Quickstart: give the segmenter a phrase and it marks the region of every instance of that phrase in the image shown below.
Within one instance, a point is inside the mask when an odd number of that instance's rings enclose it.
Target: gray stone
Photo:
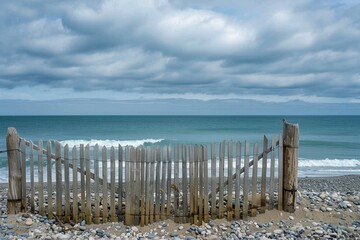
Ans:
[[[277,229],[272,232],[277,235],[278,235],[284,232],[283,231],[282,229]]]
[[[171,232],[170,235],[170,237],[178,237],[179,235],[179,233],[177,232]]]

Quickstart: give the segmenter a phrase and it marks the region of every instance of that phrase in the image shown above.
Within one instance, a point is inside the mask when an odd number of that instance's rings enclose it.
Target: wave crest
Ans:
[[[89,144],[91,148],[97,144],[100,146],[105,146],[108,148],[112,146],[116,147],[120,144],[122,146],[132,146],[136,147],[144,145],[146,143],[154,144],[155,143],[159,143],[163,141],[165,139],[151,139],[131,140],[96,140],[98,139],[84,140],[81,139],[77,140],[67,140],[59,141],[63,146],[67,144],[70,146],[68,147],[76,146],[80,146],[80,144],[84,144],[85,145]]]

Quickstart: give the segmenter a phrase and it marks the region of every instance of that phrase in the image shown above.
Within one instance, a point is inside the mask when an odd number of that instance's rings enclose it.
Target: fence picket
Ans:
[[[63,213],[62,212],[62,172],[61,153],[61,146],[59,142],[56,142],[55,157],[56,155],[56,214],[58,218],[62,218]],[[39,144],[39,149],[41,149],[40,145],[40,141]]]
[[[159,152],[162,152],[160,148],[158,146],[156,149],[156,157],[155,155],[156,161],[156,168],[155,187],[155,220],[156,222],[159,221],[160,217],[160,201],[161,195],[162,195],[160,186],[161,186],[160,174],[161,170],[161,153]],[[164,158],[164,155],[163,156]]]
[[[165,199],[166,179],[167,159],[167,148],[165,145],[162,149],[162,169],[161,186],[160,190],[161,194],[161,220],[164,220],[165,218],[165,207],[166,203]]]
[[[141,148],[141,168],[141,172],[140,176],[141,180],[141,184],[140,188],[141,194],[141,219],[140,223],[142,227],[143,226],[145,225],[145,216],[146,214],[145,209],[146,211],[145,204],[145,194],[146,196],[145,187],[146,182],[145,175],[146,170],[145,165],[145,149],[143,148]]]
[[[141,173],[141,150],[138,146],[135,150],[135,155],[136,153],[135,160],[135,165],[136,163],[135,172],[136,170],[135,175],[135,220],[137,226],[140,222],[140,209],[141,189],[140,177]]]
[[[67,223],[71,222],[70,221],[70,190],[69,171],[69,147],[67,143],[64,148],[64,173],[65,187],[64,191],[65,197],[64,201],[65,205],[65,214],[64,221]]]
[[[174,183],[173,187],[174,191],[174,207],[175,219],[174,219],[176,223],[179,223],[179,188],[180,190],[179,183],[179,146],[177,143],[174,148]]]
[[[208,146],[204,145],[203,153],[204,159],[203,165],[204,175],[204,190],[203,194],[204,198],[204,222],[208,222],[209,220],[209,207],[208,190],[208,164],[207,151],[207,147]]]
[[[102,208],[103,212],[102,216],[103,220],[103,223],[107,223],[108,217],[108,199],[107,180],[107,150],[106,146],[103,146],[102,151],[102,175],[103,179],[102,192]]]
[[[198,223],[196,224],[201,225],[203,221],[204,206],[203,202],[204,198],[203,196],[204,192],[204,171],[203,167],[204,157],[203,150],[203,146],[202,144],[199,148],[198,167],[199,172],[198,173],[198,181],[199,185],[198,192]]]
[[[52,168],[51,149],[51,143],[49,140],[47,143],[47,182],[48,200],[48,208],[47,214],[48,212],[48,216],[51,220],[53,217],[53,206],[52,191]]]
[[[278,159],[278,210],[281,211],[283,210],[283,138],[282,134],[280,134],[279,139]]]
[[[235,216],[234,216],[236,220],[240,219],[240,188],[241,184],[240,179],[241,161],[241,144],[242,143],[238,142],[236,144],[236,170],[235,189]]]
[[[110,172],[111,170],[110,177],[111,186],[110,193],[110,221],[113,222],[115,221],[116,214],[115,213],[115,149],[112,145],[111,147],[110,154]]]
[[[194,223],[197,224],[199,215],[199,156],[198,145],[195,144],[194,147],[194,208],[195,206],[194,213]]]
[[[76,224],[78,221],[78,178],[77,165],[78,167],[77,158],[77,149],[75,145],[72,149],[73,168],[73,220]]]
[[[188,212],[187,185],[187,159],[186,146],[184,145],[182,145],[182,186],[183,200],[182,198],[183,204],[183,215],[182,222],[185,223],[188,221],[188,216],[189,216]]]
[[[39,140],[38,145],[39,148],[38,153],[38,190],[39,208],[39,213],[40,215],[44,215],[45,214],[44,207],[44,200],[43,181],[43,157],[42,144],[42,140]]]
[[[123,212],[122,204],[123,202],[123,149],[121,145],[119,143],[118,148],[118,215],[122,220]]]
[[[147,147],[146,152],[146,173],[145,192],[146,190],[145,199],[146,203],[145,208],[145,225],[148,225],[150,218],[150,204],[151,204],[150,200],[151,200],[150,196],[151,192],[150,185],[150,175],[151,157],[151,148],[149,147]]]
[[[22,191],[21,209],[24,211],[26,208],[26,150],[25,139],[22,139],[21,144],[21,165],[22,181],[21,186],[22,184],[21,193]]]
[[[167,165],[167,184],[166,188],[167,192],[166,197],[167,195],[166,213],[166,218],[170,218],[171,206],[171,180],[172,174],[171,153],[171,149],[169,145],[167,148],[167,157],[166,161]]]
[[[269,202],[269,208],[271,211],[274,207],[274,201],[275,183],[275,175],[274,177],[275,169],[275,148],[276,140],[274,135],[272,138],[272,148],[271,155],[270,172],[270,186],[269,193],[270,197]]]
[[[244,174],[244,181],[243,194],[244,198],[243,209],[243,219],[246,220],[247,220],[248,216],[248,207],[249,201],[248,203],[249,187],[249,160],[250,150],[250,146],[249,142],[245,141],[245,147],[244,166],[245,167]]]
[[[217,177],[216,173],[217,169],[216,164],[216,144],[211,144],[211,193],[213,193],[211,197],[211,218],[214,219],[217,217],[216,198],[216,183]]]
[[[84,220],[85,218],[85,212],[86,208],[85,201],[86,200],[85,193],[85,167],[84,144],[80,144],[80,181],[81,187],[80,185],[81,201],[81,209],[80,216],[81,220]]]
[[[135,185],[135,167],[136,155],[134,147],[130,146],[132,147],[129,147],[130,155],[130,160],[129,158],[130,164],[130,175],[129,173],[130,179],[129,178],[130,183],[129,186],[130,186],[129,190],[126,193],[130,195],[129,199],[129,202],[125,203],[130,205],[130,219],[131,225],[135,225],[135,214],[137,206],[135,206],[135,196],[136,192]]]
[[[95,224],[99,224],[100,222],[100,212],[99,205],[100,207],[99,188],[99,158],[98,145],[97,143],[94,147],[93,153],[94,155],[94,171],[95,179],[94,186],[95,190],[94,209],[94,222]]]
[[[35,201],[35,196],[34,177],[34,158],[33,147],[33,143],[34,142],[30,141],[30,147],[29,151],[30,151],[29,155],[30,159],[30,185],[31,193],[30,202],[31,212],[34,213],[35,209],[35,204],[34,199]]]
[[[189,182],[190,192],[189,190],[190,204],[190,224],[194,224],[195,220],[194,218],[195,214],[195,190],[194,177],[195,179],[194,172],[194,148],[191,144],[189,147],[189,162],[190,166],[189,173],[190,176],[188,177],[190,178]]]
[[[252,202],[251,213],[252,217],[255,217],[257,213],[257,209],[258,205],[257,201],[257,179],[258,161],[258,145],[259,144],[255,143],[253,149],[253,164],[252,183],[252,199],[251,204]]]
[[[262,174],[261,193],[261,207],[260,212],[263,213],[265,212],[266,208],[266,186],[267,162],[267,153],[265,150],[267,149],[268,145],[268,140],[266,136],[264,134],[263,147],[263,153],[262,170]]]
[[[225,152],[225,141],[223,141],[220,143],[219,156],[219,197],[219,211],[218,218],[220,219],[224,218],[224,184],[223,186],[224,180],[224,170]]]
[[[233,144],[234,143],[230,142],[228,144],[228,179],[227,198],[227,217],[228,221],[232,221],[233,217],[232,196],[233,186],[232,181],[232,177],[233,159]]]
[[[86,175],[85,189],[86,191],[86,208],[85,212],[86,218],[86,223],[91,225],[92,221],[91,200],[91,190],[90,171],[90,147],[88,143],[85,147],[85,157]]]
[[[154,173],[155,167],[155,149],[151,149],[151,156],[150,173],[150,217],[149,222],[150,224],[154,222],[154,183],[155,171]]]

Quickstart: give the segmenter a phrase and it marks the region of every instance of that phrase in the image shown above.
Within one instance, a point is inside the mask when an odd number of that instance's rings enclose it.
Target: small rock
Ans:
[[[179,235],[179,233],[174,231],[175,232],[171,232],[170,235],[170,237],[178,237]]]
[[[135,226],[134,226],[131,228],[133,232],[137,233],[139,231],[137,227]]]
[[[33,224],[33,220],[31,218],[27,218],[26,222],[24,223],[28,226],[31,226]]]
[[[277,229],[272,232],[277,235],[278,235],[284,232],[283,231],[282,229]]]
[[[289,220],[294,220],[294,217],[293,216],[289,216]]]

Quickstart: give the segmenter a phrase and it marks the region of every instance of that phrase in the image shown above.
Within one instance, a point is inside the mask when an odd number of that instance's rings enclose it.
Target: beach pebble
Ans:
[[[30,218],[28,218],[25,223],[27,226],[31,226],[33,224],[33,220]]]
[[[289,216],[289,220],[294,220],[294,217],[293,216]]]
[[[277,235],[278,235],[284,232],[283,231],[282,229],[277,229],[272,232]]]

